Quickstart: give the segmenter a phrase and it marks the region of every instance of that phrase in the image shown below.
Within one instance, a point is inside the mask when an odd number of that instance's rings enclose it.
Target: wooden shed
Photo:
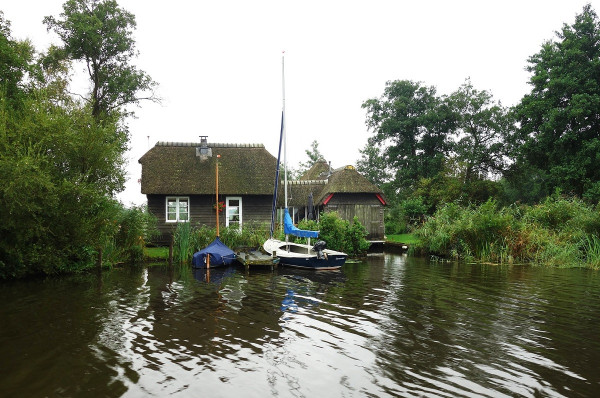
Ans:
[[[381,240],[384,236],[384,209],[387,204],[382,191],[363,176],[352,166],[347,166],[333,170],[327,162],[323,161],[315,163],[298,181],[289,182],[289,206],[293,207],[294,220],[297,221],[308,217],[310,210],[308,204],[310,195],[312,195],[316,215],[323,211],[337,211],[341,218],[351,222],[355,215],[367,230],[368,234],[367,238],[371,240]],[[283,199],[280,193],[278,204],[283,207]]]

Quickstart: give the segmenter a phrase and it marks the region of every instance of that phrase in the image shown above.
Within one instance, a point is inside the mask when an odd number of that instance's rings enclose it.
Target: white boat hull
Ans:
[[[263,245],[264,250],[268,253],[280,258],[280,265],[309,269],[327,270],[340,268],[345,262],[347,257],[346,253],[341,252],[329,249],[322,250],[323,255],[320,259],[317,254],[313,249],[311,245],[286,242],[275,239],[268,239]]]

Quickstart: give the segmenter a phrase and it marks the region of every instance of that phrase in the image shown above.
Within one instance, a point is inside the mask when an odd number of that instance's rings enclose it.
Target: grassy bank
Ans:
[[[144,250],[144,256],[146,260],[151,262],[156,261],[168,261],[169,249],[168,247],[146,247]]]
[[[386,241],[396,243],[400,243],[404,244],[411,245],[419,243],[419,238],[414,234],[395,234],[391,235],[386,235]]]
[[[517,205],[499,208],[493,200],[478,206],[463,207],[452,203],[441,208],[414,233],[419,239],[415,249],[427,254],[434,254],[441,257],[472,261],[503,263],[531,263],[551,266],[600,268],[600,213],[598,208],[589,205],[578,199],[561,197],[556,195],[535,206]]]

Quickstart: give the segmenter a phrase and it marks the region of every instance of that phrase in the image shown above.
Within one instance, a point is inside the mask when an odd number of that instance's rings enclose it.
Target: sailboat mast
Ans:
[[[286,210],[288,206],[288,196],[287,161],[287,136],[286,132],[285,107],[285,72],[284,55],[282,55],[282,131],[284,143],[284,178],[285,206]]]

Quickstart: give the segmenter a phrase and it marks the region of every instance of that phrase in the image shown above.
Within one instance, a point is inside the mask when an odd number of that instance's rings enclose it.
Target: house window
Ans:
[[[166,222],[189,222],[189,197],[166,197]]]
[[[226,197],[226,226],[237,226],[241,228],[242,222],[242,197]]]

